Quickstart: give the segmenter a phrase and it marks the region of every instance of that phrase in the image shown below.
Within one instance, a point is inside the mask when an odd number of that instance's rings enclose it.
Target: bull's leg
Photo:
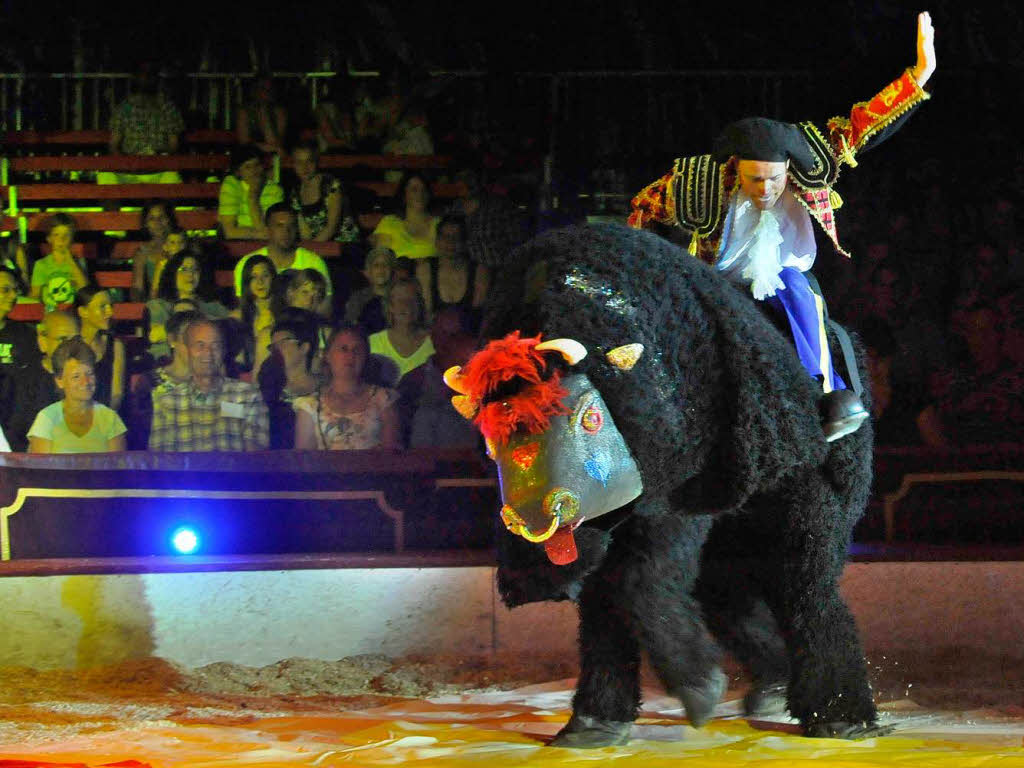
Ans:
[[[773,536],[773,531],[759,530],[756,523],[764,517],[756,511],[751,515],[734,515],[717,519],[705,545],[696,591],[708,625],[718,643],[746,668],[753,682],[744,698],[743,709],[746,716],[760,716],[785,712],[787,687],[790,674],[787,650],[776,621],[764,598],[764,585],[774,577],[771,566],[763,556],[763,549]]]
[[[778,498],[779,531],[777,572],[767,585],[770,603],[790,653],[789,710],[801,723],[807,735],[856,738],[885,732],[877,726],[877,714],[868,680],[865,661],[854,619],[839,593],[838,582],[846,561],[852,525],[840,524],[848,517],[830,484],[818,470],[806,471],[787,486],[786,498]]]
[[[742,571],[742,565],[734,562],[720,562],[721,569],[703,570],[697,593],[709,628],[720,645],[747,669],[751,677],[751,686],[743,699],[743,711],[746,716],[761,716],[783,712],[786,708],[786,691],[790,675],[787,651],[776,622],[767,604],[758,596],[759,586],[744,579],[737,580],[734,568]],[[749,587],[749,591],[740,588],[740,583]]]
[[[603,570],[587,579],[579,599],[579,642],[581,667],[570,720],[552,742],[550,746],[584,748],[592,748],[622,744],[628,741],[631,724],[635,720],[640,700],[639,676],[640,652],[628,612],[622,609],[615,593],[617,576]]]
[[[667,508],[652,508],[661,501],[653,500],[641,511],[634,512],[634,523],[623,539],[623,548],[635,554],[623,563],[623,596],[631,612],[638,637],[653,667],[669,693],[681,699],[691,724],[698,727],[707,722],[727,686],[727,680],[719,665],[721,653],[704,624],[700,607],[693,594],[699,566],[701,549],[711,526],[711,516],[667,514]]]

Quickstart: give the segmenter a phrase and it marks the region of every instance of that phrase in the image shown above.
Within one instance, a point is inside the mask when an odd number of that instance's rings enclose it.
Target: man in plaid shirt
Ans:
[[[266,450],[269,445],[268,412],[258,389],[253,384],[225,378],[222,373],[224,342],[220,329],[212,320],[200,319],[190,324],[185,332],[192,379],[176,384],[166,381],[153,390],[153,415],[148,449],[155,451],[194,452]]]

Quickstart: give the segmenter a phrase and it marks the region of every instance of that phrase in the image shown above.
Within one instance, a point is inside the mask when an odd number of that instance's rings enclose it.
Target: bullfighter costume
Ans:
[[[766,301],[787,318],[800,360],[810,375],[821,378],[826,403],[825,436],[830,441],[856,430],[868,415],[857,397],[835,373],[825,334],[825,309],[822,297],[813,291],[804,273],[814,264],[816,253],[812,219],[843,256],[850,256],[839,243],[834,216],[842,201],[833,188],[843,163],[856,167],[856,155],[877,144],[896,131],[917,106],[929,98],[909,69],[869,101],[856,104],[848,117],[831,117],[824,132],[811,122],[788,124],[762,118],[744,119],[725,128],[716,141],[714,154],[677,158],[671,171],[636,194],[628,222],[634,228],[645,228],[654,223],[679,226],[690,235],[689,252],[709,264],[735,283],[749,287],[755,299]],[[786,164],[786,188],[770,208],[762,211],[741,187],[738,167],[741,160]]]

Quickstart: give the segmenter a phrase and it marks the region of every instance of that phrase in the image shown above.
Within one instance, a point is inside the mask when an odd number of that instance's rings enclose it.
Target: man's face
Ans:
[[[194,323],[187,331],[186,339],[190,370],[193,376],[204,377],[212,377],[219,373],[223,358],[224,350],[224,344],[219,330],[215,325],[208,323]]]
[[[288,250],[294,247],[297,235],[296,216],[289,212],[281,211],[272,214],[268,221],[268,243],[281,250]]]
[[[57,346],[64,341],[78,335],[79,329],[72,319],[62,314],[49,314],[37,325],[37,342],[40,350],[46,359],[50,358]]]
[[[752,201],[759,210],[767,210],[774,206],[786,188],[788,162],[774,162],[747,160],[740,160],[737,169],[741,189]]]

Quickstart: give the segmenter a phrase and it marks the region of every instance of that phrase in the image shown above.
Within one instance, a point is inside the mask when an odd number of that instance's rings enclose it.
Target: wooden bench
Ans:
[[[139,213],[120,211],[92,211],[88,212],[75,212],[70,214],[75,221],[76,229],[80,232],[133,231],[139,229]],[[213,210],[186,210],[175,212],[180,225],[187,230],[214,230],[217,226],[217,212]],[[17,216],[5,216],[0,219],[0,231],[18,232],[20,219],[26,219],[26,232],[43,232],[48,217],[52,216],[52,212],[40,212]]]

